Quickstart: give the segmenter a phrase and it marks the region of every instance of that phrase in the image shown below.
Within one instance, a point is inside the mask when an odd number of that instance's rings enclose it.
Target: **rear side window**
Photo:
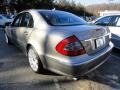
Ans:
[[[34,23],[33,24],[33,19],[31,14],[27,13],[24,13],[20,24],[20,27],[25,27],[32,28]]]

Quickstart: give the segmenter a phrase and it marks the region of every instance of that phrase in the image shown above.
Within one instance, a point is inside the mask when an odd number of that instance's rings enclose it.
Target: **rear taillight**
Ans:
[[[84,48],[83,47],[81,43],[77,38],[77,37],[73,35],[74,36],[71,36],[61,41],[56,47],[56,51],[64,55],[69,56],[76,56],[81,55],[86,53]]]

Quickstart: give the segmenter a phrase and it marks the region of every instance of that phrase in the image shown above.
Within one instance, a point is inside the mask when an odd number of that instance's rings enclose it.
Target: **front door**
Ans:
[[[20,26],[21,18],[22,14],[21,14],[17,16],[14,20],[10,28],[11,32],[10,30],[11,34],[11,38],[12,42],[18,46],[19,46],[18,40],[19,36],[18,30],[19,32],[20,29],[19,24]]]

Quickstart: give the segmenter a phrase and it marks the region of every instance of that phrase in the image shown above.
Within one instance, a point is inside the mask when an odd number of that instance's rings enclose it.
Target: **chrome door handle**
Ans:
[[[26,31],[23,33],[26,35],[28,35],[28,32]]]

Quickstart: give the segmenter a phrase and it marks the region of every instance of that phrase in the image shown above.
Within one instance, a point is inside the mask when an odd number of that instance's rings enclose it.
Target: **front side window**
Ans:
[[[97,25],[99,25],[106,26],[110,24],[110,21],[112,17],[108,16],[106,17],[104,17],[94,23]]]
[[[120,17],[118,17],[120,16],[116,17],[115,21],[115,25],[118,26],[120,26]]]
[[[21,14],[17,16],[16,17],[13,22],[12,25],[14,27],[19,27],[20,22],[21,20],[22,14]]]
[[[72,25],[82,25],[87,24],[87,22],[83,20],[79,17],[70,13],[65,12],[61,12],[57,11],[59,12],[52,11],[50,12],[40,12],[40,13],[46,21],[48,24],[58,26],[67,25],[65,26],[69,25],[67,26]]]

